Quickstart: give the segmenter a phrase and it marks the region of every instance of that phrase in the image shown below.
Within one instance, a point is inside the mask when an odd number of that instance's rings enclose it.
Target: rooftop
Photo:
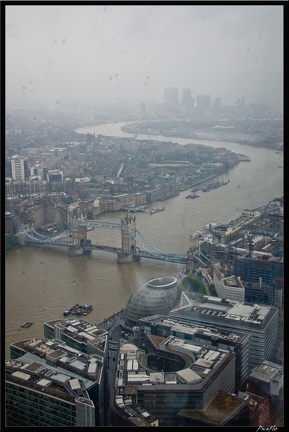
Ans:
[[[6,360],[5,364],[6,370],[6,380],[9,382],[20,383],[25,384],[26,387],[33,389],[36,391],[43,390],[47,394],[67,401],[74,402],[76,398],[83,397],[84,403],[93,404],[86,389],[95,384],[93,381],[84,380],[78,375],[69,373],[68,371],[64,371],[64,373],[58,368],[46,365],[45,362],[38,364],[39,368],[35,369],[33,365],[35,366],[36,362],[35,360],[36,356],[30,353],[26,353],[25,355],[16,360]],[[76,382],[79,384],[76,386]]]
[[[224,423],[228,418],[234,414],[242,407],[247,404],[247,402],[235,396],[221,392],[219,392],[210,404],[203,410],[182,410],[178,413],[182,416],[188,417],[202,421],[214,425],[220,425]]]
[[[179,314],[184,315],[198,316],[200,314],[205,317],[209,316],[217,320],[224,319],[234,321],[240,321],[246,324],[261,326],[270,314],[270,312],[275,310],[274,307],[260,305],[219,298],[214,298],[204,295],[196,294],[189,292],[182,292],[181,299],[179,305],[170,311],[169,315]]]
[[[150,317],[143,318],[138,322],[154,325],[161,325],[170,328],[170,333],[175,332],[180,332],[187,335],[191,335],[193,337],[199,335],[205,335],[207,336],[225,340],[233,340],[239,342],[243,339],[244,335],[237,332],[221,330],[204,325],[189,324],[178,319],[159,314],[159,315],[150,316]],[[159,336],[151,336],[151,338],[156,338]],[[191,347],[187,349],[192,349]]]
[[[270,383],[271,379],[280,379],[283,375],[283,366],[269,361],[265,360],[262,364],[258,366],[251,372],[250,376],[266,383]]]
[[[25,361],[25,370],[36,373],[41,370],[48,360],[50,365],[53,361],[54,368],[62,372],[66,375],[79,377],[90,386],[94,383],[97,383],[101,378],[103,366],[102,360],[99,356],[86,354],[76,349],[67,346],[65,342],[54,339],[50,340],[38,338],[30,340],[19,341],[13,344],[15,346],[21,348],[25,353],[17,359],[20,361]],[[96,367],[92,369],[91,367],[91,362],[95,363]]]

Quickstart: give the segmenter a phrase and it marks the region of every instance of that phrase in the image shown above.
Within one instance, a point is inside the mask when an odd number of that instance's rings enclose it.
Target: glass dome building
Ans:
[[[151,279],[139,287],[131,296],[124,311],[124,317],[128,320],[135,323],[138,319],[157,314],[165,314],[175,307],[177,295],[177,277],[166,276],[164,277],[159,277]]]

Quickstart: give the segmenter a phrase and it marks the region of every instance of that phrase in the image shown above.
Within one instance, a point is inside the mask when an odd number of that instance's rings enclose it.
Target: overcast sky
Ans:
[[[181,100],[183,88],[191,88],[194,97],[200,94],[209,94],[211,98],[220,97],[223,103],[233,103],[243,95],[246,102],[266,103],[269,107],[283,102],[283,5],[186,5],[182,6],[176,5],[110,5],[26,5],[19,5],[6,5],[6,98],[8,106],[25,103],[57,103],[65,105],[75,102],[81,104],[96,105],[103,102],[122,103],[163,102],[164,88],[178,87]]]

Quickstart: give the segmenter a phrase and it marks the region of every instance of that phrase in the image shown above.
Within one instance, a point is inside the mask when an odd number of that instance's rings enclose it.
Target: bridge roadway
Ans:
[[[121,224],[119,223],[105,221],[89,220],[85,219],[87,220],[82,220],[78,222],[78,225],[81,226],[97,228],[108,229],[113,229],[120,230],[121,228]]]
[[[72,241],[66,240],[61,236],[53,237],[44,236],[37,233],[33,231],[34,235],[32,235],[26,232],[25,235],[25,243],[46,245],[67,247],[75,245]],[[157,260],[186,264],[186,256],[184,255],[181,256],[163,252],[151,252],[147,250],[141,250],[139,247],[130,253],[135,256]],[[82,246],[85,252],[88,252],[94,250],[100,250],[117,254],[122,253],[122,248],[113,247],[113,246],[98,245],[94,245],[87,243]],[[112,229],[120,229],[116,226],[121,224],[113,224],[109,223],[108,225],[112,226]],[[107,227],[107,223],[105,226]]]
[[[137,249],[137,250],[131,253],[131,255],[135,256],[157,260],[186,264],[186,257],[181,257],[172,255],[158,254],[151,253],[147,251],[143,251],[139,249]],[[84,251],[101,250],[108,252],[117,253],[122,253],[122,249],[114,247],[97,245],[83,245]]]
[[[132,233],[129,233],[132,237],[140,246],[131,250],[130,254],[133,256],[158,260],[178,263],[186,265],[187,259],[187,253],[180,253],[176,254],[167,252],[160,249],[148,240],[144,236],[140,231],[136,229],[136,234],[140,235],[141,241]],[[70,247],[77,246],[70,237],[71,229],[68,229],[54,237],[46,236],[37,232],[32,229],[28,232],[25,232],[25,242],[29,243],[48,244],[58,246]],[[112,222],[83,219],[78,221],[78,225],[88,228],[96,228],[121,230],[123,223],[118,223]],[[86,244],[80,243],[79,247],[82,247],[84,252],[95,250],[101,250],[117,254],[122,254],[123,252],[122,248],[117,248],[112,246],[92,245],[89,240]],[[204,267],[209,266],[199,259],[199,258],[195,257]]]

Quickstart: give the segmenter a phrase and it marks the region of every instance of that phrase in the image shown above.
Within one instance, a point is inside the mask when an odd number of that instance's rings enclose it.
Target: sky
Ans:
[[[283,105],[283,5],[249,5],[176,5],[97,5],[47,4],[14,5],[7,3],[5,7],[5,72],[6,106],[26,104],[59,104],[65,106],[74,103],[94,106],[105,103],[129,105],[154,102],[164,103],[164,88],[178,87],[180,102],[184,88],[191,88],[194,99],[201,94],[209,94],[212,102],[217,96],[221,98],[223,104],[234,104],[238,98],[245,97],[245,102],[278,106]]]

